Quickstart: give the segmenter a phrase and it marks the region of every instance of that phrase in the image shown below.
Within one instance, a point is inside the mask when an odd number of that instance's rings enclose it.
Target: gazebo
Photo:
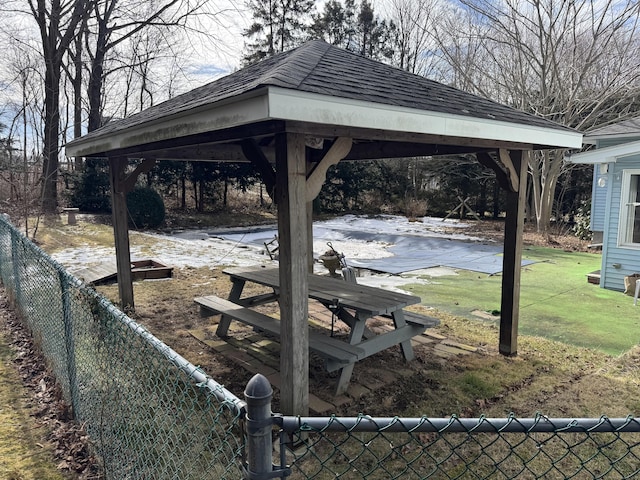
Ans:
[[[313,41],[275,56],[124,119],[110,123],[65,145],[68,157],[100,157],[109,159],[120,300],[123,306],[134,306],[125,197],[140,173],[150,170],[157,160],[252,162],[256,166],[266,187],[276,202],[278,213],[281,332],[281,409],[284,413],[305,415],[308,410],[308,273],[312,262],[311,203],[321,189],[328,168],[340,161],[386,158],[429,157],[441,155],[474,154],[479,162],[495,171],[498,180],[507,193],[499,349],[503,355],[516,355],[522,245],[527,166],[523,151],[561,148],[580,149],[583,136],[574,130],[355,54],[320,41]],[[134,168],[128,167],[133,159],[138,162]]]

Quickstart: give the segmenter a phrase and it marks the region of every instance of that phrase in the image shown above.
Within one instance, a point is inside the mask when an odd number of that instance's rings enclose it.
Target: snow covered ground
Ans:
[[[429,283],[424,276],[435,278],[441,275],[455,275],[455,269],[469,267],[464,262],[465,255],[485,258],[494,257],[503,246],[464,234],[465,224],[453,219],[444,221],[439,218],[425,217],[416,222],[409,222],[405,217],[388,215],[373,217],[347,215],[339,218],[314,223],[314,258],[320,256],[328,249],[327,242],[331,242],[334,249],[344,254],[348,265],[358,267],[360,283],[394,289],[408,283]],[[131,260],[152,258],[175,268],[208,266],[212,268],[227,266],[244,266],[272,263],[263,244],[275,238],[276,225],[241,229],[235,228],[179,231],[169,234],[131,232]],[[111,248],[84,247],[66,249],[53,254],[54,259],[72,271],[107,261],[115,261],[115,250]],[[447,267],[446,256],[462,264]],[[319,273],[328,272],[320,263],[316,263],[315,271]]]

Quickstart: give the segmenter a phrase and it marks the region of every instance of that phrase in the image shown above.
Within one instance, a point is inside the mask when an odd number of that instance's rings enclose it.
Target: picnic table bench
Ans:
[[[308,278],[309,298],[319,302],[350,327],[347,341],[310,331],[308,348],[325,358],[327,371],[341,370],[336,389],[336,394],[341,394],[347,389],[354,366],[356,362],[395,345],[400,345],[405,361],[415,358],[410,339],[421,334],[428,328],[440,324],[438,319],[403,310],[407,306],[420,303],[420,297],[369,286],[345,282],[340,279],[310,274]],[[230,276],[233,285],[228,300],[213,296],[198,297],[195,301],[200,305],[202,315],[222,314],[216,332],[219,337],[226,337],[231,320],[242,322],[280,336],[280,324],[278,320],[255,311],[251,307],[277,301],[279,296],[279,272],[277,268],[255,267],[228,268],[224,273]],[[377,335],[366,326],[367,320],[379,316],[392,319],[393,328]],[[272,292],[246,297],[241,296],[247,281],[272,288]]]
[[[194,301],[200,306],[200,316],[206,317],[216,314],[222,314],[249,325],[260,331],[265,331],[277,337],[280,337],[280,321],[277,319],[219,297],[215,296],[196,297]],[[346,364],[353,363],[365,357],[365,351],[361,348],[349,344],[341,340],[309,330],[309,349],[325,359],[327,372],[337,371]]]

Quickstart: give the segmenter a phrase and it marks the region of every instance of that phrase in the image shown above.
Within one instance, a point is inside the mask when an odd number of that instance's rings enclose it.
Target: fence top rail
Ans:
[[[372,417],[365,415],[354,417],[305,417],[283,416],[275,417],[275,422],[286,432],[290,433],[298,431],[339,432],[382,432],[425,433],[430,432],[447,433],[597,433],[640,432],[640,418],[629,416],[625,418],[609,418],[605,416],[598,418],[550,418],[540,414],[533,418],[517,418],[512,415],[505,418],[461,418],[454,416],[447,418],[432,418],[424,417],[412,418],[390,417]]]

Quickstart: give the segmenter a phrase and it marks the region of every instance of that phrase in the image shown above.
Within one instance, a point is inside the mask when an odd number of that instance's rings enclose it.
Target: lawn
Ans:
[[[611,355],[618,355],[639,343],[640,307],[633,306],[633,298],[618,292],[603,289],[587,282],[586,275],[600,267],[601,258],[598,254],[575,252],[539,247],[526,247],[522,257],[535,262],[522,270],[519,330],[520,334],[538,336],[582,347],[597,349]],[[473,272],[459,270],[456,275],[433,277],[428,285],[411,285],[407,288],[422,298],[423,304],[459,316],[476,319],[484,318],[489,322],[499,322],[501,275],[490,276]]]

